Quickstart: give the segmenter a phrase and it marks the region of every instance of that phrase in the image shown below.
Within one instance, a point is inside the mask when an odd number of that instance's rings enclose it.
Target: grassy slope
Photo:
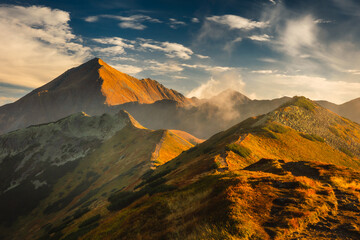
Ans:
[[[360,184],[359,173],[347,168],[360,169],[358,156],[348,154],[337,148],[337,142],[330,142],[305,128],[306,132],[300,132],[277,122],[265,115],[247,120],[223,132],[217,134],[208,140],[180,155],[173,160],[159,167],[152,176],[163,173],[168,185],[175,185],[177,190],[142,197],[126,208],[114,213],[102,221],[100,225],[82,239],[211,239],[265,239],[295,236],[311,237],[319,239],[329,239],[333,235],[344,239],[358,237],[360,233],[355,226],[359,223],[356,217],[358,207]],[[304,104],[296,102],[282,108],[288,110],[292,108],[303,112]],[[241,170],[263,158],[284,159],[261,163],[245,170]],[[358,126],[350,123],[355,131],[350,143],[357,143]],[[319,235],[322,224],[331,226],[323,229],[324,238]],[[318,107],[313,108],[306,106],[304,110],[310,113]],[[348,196],[346,203],[341,199],[344,195]],[[349,128],[344,121],[342,127]],[[329,165],[330,163],[339,165],[340,167]],[[353,206],[351,211],[346,204]],[[341,140],[339,146],[343,146]]]

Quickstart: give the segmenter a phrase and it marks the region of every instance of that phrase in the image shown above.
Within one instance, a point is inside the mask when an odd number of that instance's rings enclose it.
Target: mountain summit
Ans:
[[[4,133],[31,125],[54,121],[74,113],[83,111],[92,115],[106,112],[108,107],[122,104],[130,102],[147,103],[153,103],[159,100],[171,100],[181,104],[186,104],[191,101],[178,92],[167,88],[154,80],[148,79],[139,80],[113,68],[97,57],[77,67],[70,69],[42,87],[36,89],[14,103],[0,107],[0,133]]]

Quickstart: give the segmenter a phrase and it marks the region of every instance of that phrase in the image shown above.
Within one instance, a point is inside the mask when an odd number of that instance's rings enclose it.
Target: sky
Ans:
[[[360,1],[350,0],[196,0],[189,1],[183,0],[58,0],[54,1],[36,0],[0,0],[0,105],[12,102],[53,79],[68,69],[96,57],[100,58],[120,71],[141,79],[149,77],[158,81],[167,87],[174,89],[189,97],[195,96],[201,98],[209,97],[229,88],[240,92],[253,99],[270,99],[285,96],[303,95],[314,100],[326,100],[339,104],[360,97],[360,29],[358,25],[360,21]]]

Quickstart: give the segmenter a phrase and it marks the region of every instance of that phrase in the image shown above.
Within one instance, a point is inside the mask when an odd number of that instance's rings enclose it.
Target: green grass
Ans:
[[[313,134],[300,133],[300,134],[302,137],[307,139],[311,141],[325,142],[325,140],[321,137],[317,135]]]
[[[328,127],[330,131],[331,132],[335,135],[339,137],[342,135],[340,134],[339,130],[334,127],[330,127],[332,126]]]
[[[338,149],[347,155],[351,157],[354,157],[354,154],[352,152],[345,148],[341,147]]]
[[[96,215],[91,217],[85,220],[79,224],[79,228],[82,228],[92,224],[98,221],[99,219],[100,221],[101,215],[99,214]]]
[[[287,128],[279,124],[273,123],[269,124],[263,129],[266,129],[276,133],[285,133],[289,130]]]
[[[231,151],[245,158],[250,156],[251,152],[251,150],[243,146],[233,143],[230,144],[226,146],[226,150]]]
[[[312,111],[316,108],[316,105],[310,100],[306,98],[301,96],[301,97],[296,96],[291,100],[283,105],[282,106],[282,107],[293,106],[297,106],[303,108],[307,110]]]

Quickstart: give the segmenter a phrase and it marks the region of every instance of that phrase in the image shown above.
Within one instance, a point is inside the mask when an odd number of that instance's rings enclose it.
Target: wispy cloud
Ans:
[[[269,27],[270,23],[269,21],[257,21],[246,18],[241,16],[226,14],[228,15],[214,16],[206,17],[198,35],[197,39],[200,44],[209,43],[213,45],[214,43],[217,44],[222,45],[223,49],[229,53],[232,51],[235,46],[242,42],[242,40],[246,38],[255,41],[259,41],[263,42],[272,40],[268,34],[260,34],[258,33]]]
[[[162,42],[146,39],[142,39],[140,45],[143,48],[152,50],[165,52],[165,55],[171,58],[173,58],[190,59],[193,54],[193,51],[189,48],[186,47],[181,44],[177,43],[166,42]]]
[[[159,62],[155,60],[148,60],[144,62],[148,65],[147,66],[146,69],[149,70],[153,71],[155,73],[159,74],[174,73],[183,71],[184,69],[181,65],[176,62],[171,62],[173,61],[167,62]]]
[[[269,0],[272,4],[276,5],[277,4],[275,0]]]
[[[269,25],[268,24],[267,22],[255,21],[239,16],[235,15],[234,15],[224,15],[220,16],[215,16],[207,17],[206,20],[229,27],[231,29],[236,29],[249,30],[257,28],[264,28]]]
[[[207,56],[198,54],[196,54],[197,57],[201,59],[208,59],[211,57]]]
[[[120,21],[118,25],[122,28],[127,28],[137,30],[144,30],[147,26],[143,24],[146,22],[157,23],[161,23],[160,19],[153,18],[149,16],[140,14],[136,14],[138,15],[125,16],[113,15],[106,15],[90,16],[86,18],[85,17],[85,21],[90,22],[95,22],[99,21],[100,18],[107,18],[114,19]]]
[[[101,53],[108,55],[115,55],[124,54],[126,48],[130,49],[134,49],[134,47],[135,41],[133,41],[117,37],[113,37],[109,38],[95,38],[92,40],[103,45],[105,46],[103,46],[94,48],[93,51]]]
[[[195,17],[190,20],[194,23],[199,23],[201,21],[197,18]]]
[[[277,72],[276,70],[254,70],[252,71],[251,72],[251,73],[260,74],[271,74]]]
[[[137,66],[125,64],[115,64],[117,63],[113,64],[111,63],[110,62],[111,66],[120,71],[127,74],[134,75],[143,71],[143,68]]]
[[[176,29],[181,26],[185,26],[187,25],[184,21],[180,21],[174,18],[169,18],[170,23],[169,24],[171,28]]]
[[[271,40],[271,37],[269,35],[265,34],[261,35],[252,35],[248,37],[250,39],[254,41],[266,42]]]
[[[211,75],[211,77],[208,81],[201,84],[195,88],[187,94],[188,97],[207,98],[214,96],[227,89],[231,89],[237,91],[242,92],[244,91],[245,83],[243,80],[239,71],[235,69],[229,69],[225,71],[213,68]]]

